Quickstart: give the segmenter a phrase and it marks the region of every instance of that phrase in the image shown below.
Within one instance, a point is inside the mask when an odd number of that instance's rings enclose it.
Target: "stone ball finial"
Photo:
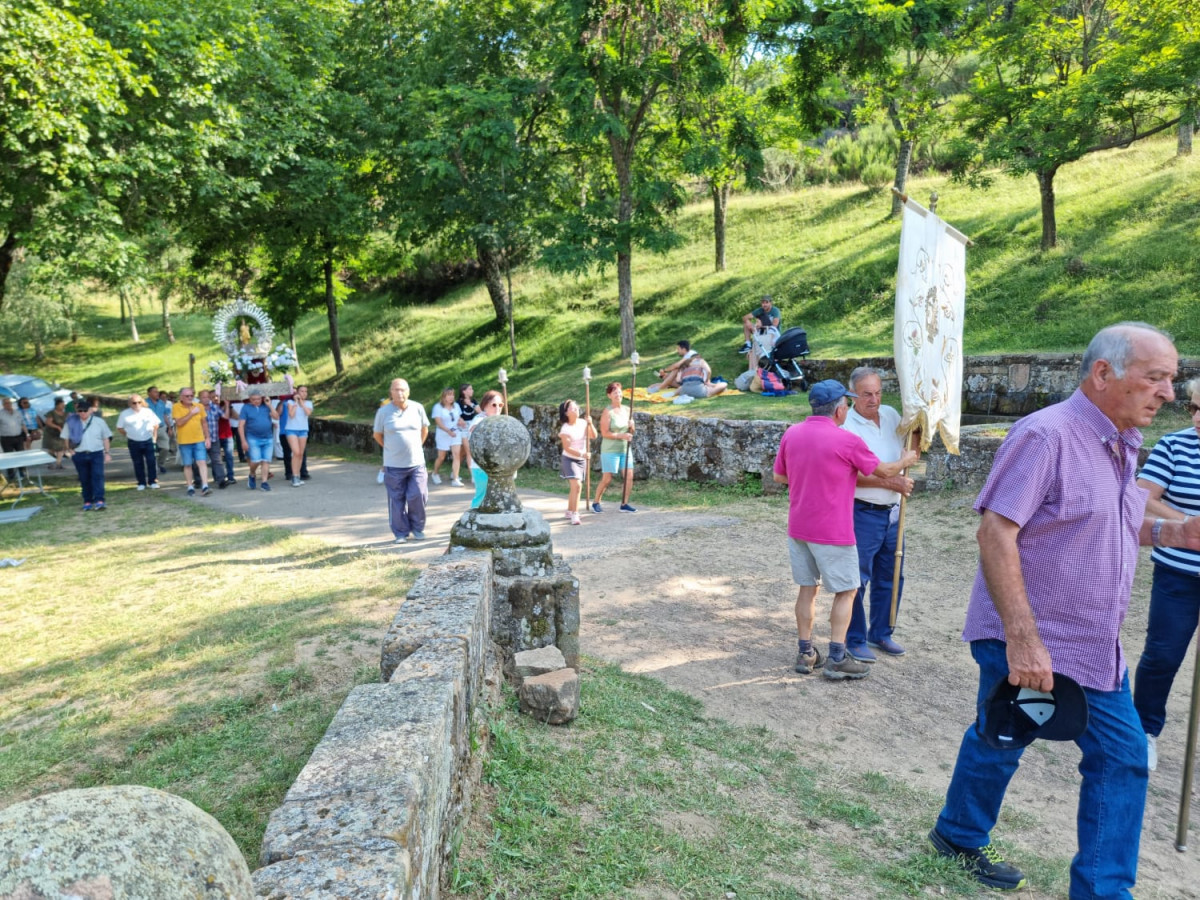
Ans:
[[[513,479],[516,473],[530,457],[531,439],[528,429],[519,421],[510,415],[489,416],[476,427],[471,434],[470,447],[473,460],[488,476],[487,492],[479,508],[484,512],[520,512],[522,506],[517,496]]]
[[[247,864],[234,841],[215,819],[181,797],[146,787],[129,785],[60,791],[11,805],[0,812],[0,897],[161,898],[204,897],[214,900],[252,900],[255,894]]]

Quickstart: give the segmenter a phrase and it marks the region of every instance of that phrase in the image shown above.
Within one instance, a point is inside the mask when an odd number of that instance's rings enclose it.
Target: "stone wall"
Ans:
[[[492,555],[482,552],[457,552],[430,565],[413,586],[385,640],[381,656],[382,682],[353,688],[282,803],[270,817],[262,845],[261,868],[252,874],[258,897],[436,898],[451,838],[466,813],[478,775],[478,759],[470,752],[478,737],[475,710],[497,698],[501,666],[490,632],[493,595]]]
[[[1048,354],[1009,354],[993,356],[968,356],[964,361],[962,408],[964,414],[991,415],[1024,415],[1067,398],[1078,384],[1082,354]],[[889,356],[857,359],[804,360],[803,366],[811,383],[830,377],[846,382],[851,371],[861,364],[884,371],[883,386],[884,392],[898,392],[894,358]],[[1177,395],[1189,379],[1200,376],[1200,359],[1181,359],[1176,383]]]
[[[634,478],[652,477],[667,480],[711,481],[726,484],[736,483],[748,475],[762,478],[764,485],[772,485],[771,475],[776,451],[789,422],[731,420],[712,418],[693,419],[663,413],[647,414],[635,408],[634,418],[637,435],[634,444]],[[558,469],[560,459],[559,423],[556,407],[523,405],[513,411],[528,428],[532,439],[531,462],[537,466]],[[790,398],[798,421],[810,412],[805,398]],[[597,453],[593,458],[593,484],[599,476],[600,461]],[[601,409],[592,411],[598,419]]]

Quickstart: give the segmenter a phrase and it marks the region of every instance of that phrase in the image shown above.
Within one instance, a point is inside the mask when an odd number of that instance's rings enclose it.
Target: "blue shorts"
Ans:
[[[208,461],[208,454],[204,442],[181,444],[178,447],[181,465],[187,467],[198,461]]]
[[[286,436],[307,437],[309,433],[307,429],[303,430],[295,430],[285,429],[282,433]]]
[[[273,458],[274,440],[272,437],[264,438],[255,438],[251,437],[247,439],[248,448],[247,452],[251,463],[269,462]]]
[[[616,453],[601,453],[601,469],[603,473],[612,474],[621,474],[625,463],[626,457],[626,452],[618,452]],[[632,456],[630,453],[629,468],[632,469],[633,462]]]

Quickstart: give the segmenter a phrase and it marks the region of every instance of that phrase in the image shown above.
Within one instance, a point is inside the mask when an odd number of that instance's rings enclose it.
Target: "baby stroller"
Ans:
[[[759,368],[778,377],[786,390],[796,390],[804,392],[808,390],[807,380],[797,360],[807,357],[810,352],[805,329],[801,327],[792,327],[781,334],[769,354],[759,359]]]

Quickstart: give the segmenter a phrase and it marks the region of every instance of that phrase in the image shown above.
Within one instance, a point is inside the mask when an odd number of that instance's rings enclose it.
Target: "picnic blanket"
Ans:
[[[650,393],[640,386],[632,398],[635,402],[650,403],[672,403],[677,393],[675,389]],[[723,397],[743,393],[735,389],[732,384],[718,396]],[[624,389],[623,395],[626,399],[631,397],[630,389]]]

